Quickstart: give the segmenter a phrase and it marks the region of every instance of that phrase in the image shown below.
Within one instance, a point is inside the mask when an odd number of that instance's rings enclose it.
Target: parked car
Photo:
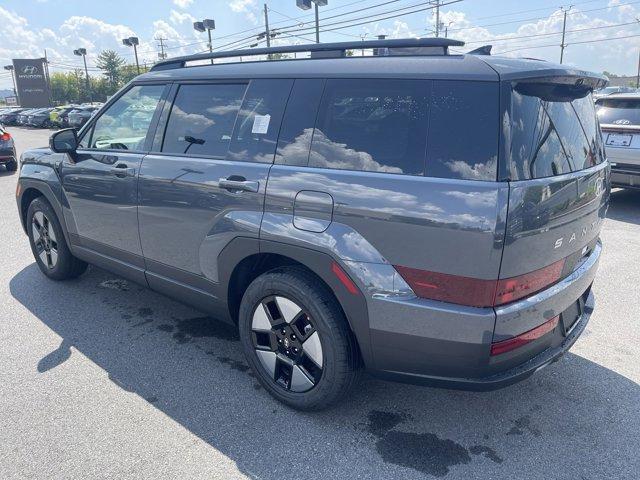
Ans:
[[[60,117],[62,114],[67,112],[77,107],[74,105],[67,105],[63,106],[56,107],[50,112],[49,119],[53,126],[59,127],[63,127]]]
[[[83,107],[70,111],[68,117],[69,125],[70,127],[79,128],[85,124],[99,108],[95,106],[89,106],[87,107]]]
[[[51,126],[50,120],[50,116],[51,108],[44,108],[35,111],[29,115],[27,123],[30,126],[40,128],[47,128]]]
[[[612,186],[630,189],[640,189],[640,93],[618,94],[598,99],[595,104],[604,139],[607,156],[611,166],[611,180]]]
[[[27,109],[19,108],[8,112],[0,114],[0,122],[4,125],[17,125],[17,120],[19,116],[22,112]]]
[[[161,61],[118,93],[77,133],[72,128],[52,134],[49,147],[23,153],[16,204],[39,269],[50,279],[61,280],[81,276],[89,262],[191,304],[237,327],[247,362],[267,392],[297,409],[319,409],[333,403],[353,385],[362,366],[383,378],[465,389],[494,389],[524,379],[565,353],[583,332],[594,307],[593,283],[601,251],[599,233],[608,205],[610,178],[591,92],[607,81],[601,75],[545,62],[482,55],[448,55],[449,46],[460,47],[464,43],[440,38],[306,45],[314,59],[185,66],[189,62],[247,54],[290,53],[292,47],[213,53]],[[335,58],[354,48],[384,49],[389,55],[364,58]]]
[[[7,171],[16,171],[18,166],[15,146],[13,138],[5,128],[0,125],[0,164],[4,165]]]
[[[632,93],[636,92],[636,89],[631,87],[617,86],[609,86],[604,88],[603,88],[594,92],[593,96],[594,100],[608,96],[614,94],[628,93]]]

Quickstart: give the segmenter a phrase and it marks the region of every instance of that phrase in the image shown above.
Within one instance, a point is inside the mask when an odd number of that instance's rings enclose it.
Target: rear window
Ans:
[[[552,84],[519,84],[512,92],[511,121],[511,152],[509,170],[511,180],[535,179],[559,175],[588,168],[604,161],[604,154],[594,105],[590,94],[583,90],[579,91]]]
[[[640,98],[636,99],[612,98],[599,99],[596,105],[597,115],[601,124],[628,125],[640,125]]]

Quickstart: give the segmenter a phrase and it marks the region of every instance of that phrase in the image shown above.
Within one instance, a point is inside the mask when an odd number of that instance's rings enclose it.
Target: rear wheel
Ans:
[[[51,205],[42,197],[37,197],[29,206],[27,214],[27,228],[32,252],[41,271],[48,277],[55,280],[64,280],[74,278],[82,274],[87,269],[87,264],[72,255],[67,244],[59,221]]]
[[[7,171],[12,171],[12,172],[17,170],[18,164],[16,160],[11,160],[5,164]]]
[[[329,406],[347,393],[357,378],[358,360],[356,345],[343,313],[329,290],[307,271],[296,268],[283,268],[266,273],[254,280],[245,292],[240,308],[240,336],[246,357],[257,377],[268,392],[281,402],[299,410],[319,410]]]

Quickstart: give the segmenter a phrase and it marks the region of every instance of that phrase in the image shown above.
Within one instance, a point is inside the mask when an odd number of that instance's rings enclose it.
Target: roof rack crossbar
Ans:
[[[463,46],[465,42],[446,38],[412,38],[408,39],[375,40],[355,42],[342,42],[284,46],[265,48],[256,48],[215,52],[208,52],[169,59],[158,62],[152,67],[151,71],[167,70],[185,67],[187,62],[233,57],[291,53],[316,52],[334,52],[361,49],[388,49],[414,47],[442,47],[444,55],[448,54],[448,47]]]

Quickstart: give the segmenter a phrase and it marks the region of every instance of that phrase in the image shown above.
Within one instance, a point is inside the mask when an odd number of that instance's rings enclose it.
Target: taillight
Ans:
[[[546,267],[520,276],[498,280],[497,285],[494,305],[500,305],[512,302],[519,299],[533,294],[558,281],[561,277],[564,266],[565,260],[562,259]]]
[[[485,280],[461,276],[440,273],[399,266],[394,267],[418,297],[477,307],[488,307],[493,305],[496,288],[496,280]]]
[[[555,329],[559,321],[559,316],[556,316],[539,326],[515,337],[494,343],[492,343],[490,353],[491,356],[499,355],[516,349],[539,338]]]
[[[547,287],[560,280],[564,264],[564,259],[538,270],[515,277],[505,279],[489,280],[440,273],[400,266],[394,267],[418,297],[476,307],[491,307],[505,304],[533,294]]]
[[[0,134],[0,141],[6,142],[10,140],[11,140],[11,136],[8,132],[4,132],[1,136]]]

